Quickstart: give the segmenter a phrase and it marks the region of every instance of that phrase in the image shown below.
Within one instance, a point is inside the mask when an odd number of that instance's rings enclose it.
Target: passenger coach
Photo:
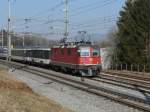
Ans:
[[[13,49],[11,50],[12,58],[11,56],[12,60],[18,61],[22,61],[32,63],[34,63],[46,65],[50,65],[51,59],[50,61],[51,52],[50,48],[34,48],[30,49]]]

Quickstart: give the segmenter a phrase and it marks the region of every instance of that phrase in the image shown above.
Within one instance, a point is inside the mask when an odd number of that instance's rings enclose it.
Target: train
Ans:
[[[11,60],[23,62],[31,64],[35,63],[40,65],[44,65],[48,67],[57,71],[60,71],[67,72],[75,74],[79,74],[82,76],[95,76],[99,74],[101,70],[101,63],[100,48],[94,45],[93,45],[89,42],[67,42],[69,43],[65,43],[58,45],[54,46],[50,48],[15,48],[11,49]],[[7,56],[7,52],[2,52],[4,53],[0,53],[0,57],[3,58]]]

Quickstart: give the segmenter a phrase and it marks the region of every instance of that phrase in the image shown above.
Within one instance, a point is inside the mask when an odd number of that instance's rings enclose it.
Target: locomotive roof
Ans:
[[[69,43],[65,43],[55,46],[52,47],[55,48],[70,48],[83,47],[97,47],[90,42],[67,42]]]

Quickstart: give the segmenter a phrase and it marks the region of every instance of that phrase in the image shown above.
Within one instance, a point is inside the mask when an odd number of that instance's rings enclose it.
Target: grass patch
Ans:
[[[23,83],[18,80],[17,80],[6,72],[7,71],[0,70],[0,112],[72,112],[72,111],[66,108],[64,108],[59,104],[46,98],[46,97],[41,96],[33,92],[27,85]]]
[[[150,77],[150,73],[144,73],[144,75]]]

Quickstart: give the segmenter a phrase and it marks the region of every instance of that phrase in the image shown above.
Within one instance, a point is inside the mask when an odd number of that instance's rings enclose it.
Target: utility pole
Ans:
[[[69,25],[68,12],[68,0],[65,0],[65,22],[64,20],[65,26],[64,37],[64,41],[65,43],[68,37],[69,33],[68,29]]]
[[[10,62],[11,60],[11,40],[10,27],[10,21],[11,23],[10,14],[10,4],[11,0],[8,0],[8,25],[7,38],[7,42],[8,50],[7,61]],[[8,65],[9,65],[9,64],[8,63]]]
[[[4,41],[3,37],[4,39],[4,33],[2,28],[2,49],[3,47],[3,39]]]
[[[26,25],[23,32],[23,43],[22,44],[24,49],[25,45],[25,29],[27,29],[29,27]],[[31,21],[31,19],[25,18],[24,21],[25,19],[25,24],[26,24]]]

